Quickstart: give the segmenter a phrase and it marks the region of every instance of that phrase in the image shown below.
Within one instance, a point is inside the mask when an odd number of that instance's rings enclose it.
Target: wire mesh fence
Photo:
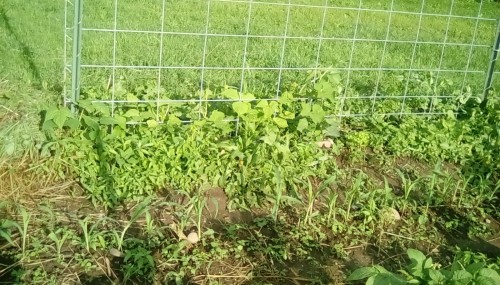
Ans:
[[[482,94],[487,86],[488,69],[491,65],[494,39],[498,32],[498,4],[490,1],[436,0],[407,1],[403,0],[373,1],[296,0],[147,0],[143,1],[125,0],[102,1],[92,0],[66,0],[65,53],[65,102],[72,105],[82,98],[107,104],[113,114],[124,106],[143,104],[151,105],[156,121],[162,121],[165,108],[173,104],[185,104],[196,110],[204,104],[224,104],[244,100],[278,100],[284,92],[292,93],[296,99],[311,99],[311,90],[324,88],[335,103],[330,115],[342,117],[372,114],[391,115],[419,114],[428,115],[441,114],[440,104],[475,94]],[[498,81],[491,80],[491,89],[500,89]],[[491,70],[492,75],[498,75],[498,71]]]

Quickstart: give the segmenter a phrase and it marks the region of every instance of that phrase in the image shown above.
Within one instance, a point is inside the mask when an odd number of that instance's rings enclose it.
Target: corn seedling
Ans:
[[[89,228],[90,217],[87,217],[82,220],[79,220],[78,222],[81,228],[83,233],[84,243],[85,248],[87,252],[90,252],[90,249],[96,250],[97,244],[99,243],[104,247],[102,240],[103,242],[103,240],[101,236],[95,233],[95,229],[103,220],[104,219],[100,219]]]
[[[145,212],[149,211],[149,206],[151,201],[151,197],[147,197],[145,200],[138,204],[133,212],[131,217],[130,219],[126,224],[124,228],[121,232],[113,231],[113,235],[114,235],[117,246],[118,251],[122,251],[123,242],[127,231],[133,223],[135,223]]]
[[[313,210],[314,204],[319,195],[320,195],[327,189],[329,189],[329,185],[335,181],[336,180],[336,176],[332,176],[326,180],[316,189],[314,189],[310,180],[308,178],[307,187],[307,207],[304,219],[304,223],[311,224],[311,219],[313,215]]]
[[[64,244],[66,240],[69,237],[70,233],[66,230],[68,229],[63,229],[56,231],[57,232],[51,231],[48,236],[56,245],[56,250],[58,258],[61,258],[61,251]],[[59,235],[61,231],[62,233],[62,235],[59,239]]]

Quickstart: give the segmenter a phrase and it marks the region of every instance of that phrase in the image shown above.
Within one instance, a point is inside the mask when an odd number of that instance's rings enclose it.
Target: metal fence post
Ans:
[[[485,83],[484,88],[483,101],[482,105],[485,106],[487,101],[487,98],[491,89],[492,89],[493,79],[495,69],[495,65],[498,58],[498,55],[500,47],[500,18],[497,22],[497,26],[495,40],[494,42],[487,74]]]
[[[80,92],[80,79],[81,47],[82,21],[83,0],[75,0],[74,7],[74,26],[73,41],[72,64],[72,76],[71,99],[71,110],[74,111],[76,110],[76,104],[79,98]]]

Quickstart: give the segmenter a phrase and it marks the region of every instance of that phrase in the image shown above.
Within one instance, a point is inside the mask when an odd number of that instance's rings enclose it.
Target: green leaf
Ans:
[[[325,135],[328,137],[338,137],[340,136],[340,132],[339,125],[332,125],[328,127],[327,127],[325,131]]]
[[[286,128],[288,127],[287,120],[283,119],[284,118],[274,117],[273,120],[277,125],[278,127],[282,128]]]
[[[220,122],[224,120],[225,118],[225,114],[222,112],[216,110],[212,112],[209,118],[209,121],[214,122]]]
[[[324,80],[322,80],[314,86],[314,90],[315,89],[317,93],[317,97],[320,99],[332,99],[333,97],[334,88],[333,87],[330,83]]]
[[[241,98],[247,100],[254,100],[255,98],[255,96],[251,93],[243,93],[242,95],[241,93]]]
[[[144,111],[140,113],[140,120],[155,119],[156,117],[156,116],[153,112],[149,111]]]
[[[356,269],[354,272],[351,273],[347,279],[347,281],[354,281],[366,279],[372,276],[379,274],[379,271],[376,269],[372,267],[364,267]]]
[[[85,124],[89,127],[94,130],[99,130],[99,123],[91,117],[85,115],[82,117]]]
[[[420,251],[415,249],[411,249],[411,248],[407,250],[407,254],[410,259],[410,260],[414,261],[422,266],[425,260],[426,260],[426,256]]]
[[[431,259],[430,257],[426,259],[423,267],[424,269],[428,269],[433,267],[432,257]]]
[[[258,108],[263,108],[261,109],[269,107],[269,104],[267,100],[260,100],[255,107]]]
[[[177,126],[182,124],[182,122],[176,115],[172,114],[170,114],[168,118],[168,124],[171,125]]]
[[[274,145],[275,142],[277,137],[277,134],[273,132],[269,132],[268,135],[261,137],[261,140],[265,143],[269,145]]]
[[[121,127],[122,129],[126,129],[126,120],[124,117],[116,115],[115,117],[104,117],[100,119],[100,123],[103,125],[117,125]]]
[[[490,278],[493,280],[494,280],[495,284],[500,284],[500,275],[495,270],[488,268],[484,268],[479,271],[479,275],[482,276]]]
[[[12,240],[9,233],[0,228],[0,237],[4,238],[9,244],[14,245],[16,244],[12,241]]]
[[[75,130],[79,128],[80,126],[80,121],[78,119],[71,117],[69,119],[68,117],[64,124],[64,126],[70,128],[71,130]]]
[[[301,111],[300,116],[306,117],[310,117],[311,115],[311,105],[309,103],[303,102],[301,104]]]
[[[149,128],[155,128],[159,125],[157,121],[155,120],[147,120],[147,122],[146,122]]]
[[[59,129],[62,129],[67,118],[73,117],[72,116],[72,114],[70,110],[64,107],[61,108],[56,110],[53,109],[47,112],[46,116],[46,120],[47,120],[51,119]]]
[[[235,100],[240,99],[240,95],[238,91],[238,90],[230,88],[231,89],[227,89],[221,92],[221,96],[224,98],[232,99]]]
[[[79,100],[78,103],[78,107],[88,112],[89,113],[91,113],[95,111],[95,108],[90,100]]]
[[[480,270],[480,269],[485,268],[486,263],[484,262],[477,262],[472,264],[471,264],[466,267],[466,269],[469,273],[474,274]]]
[[[92,104],[95,108],[95,110],[99,113],[104,116],[110,116],[110,108],[107,104],[100,102],[93,102]]]
[[[406,250],[409,257],[412,262],[409,266],[409,270],[412,275],[423,278],[423,266],[426,258],[424,254],[418,250],[409,248],[411,249]]]
[[[47,110],[46,109],[45,117],[45,121],[51,120],[55,117],[56,113],[60,110],[56,107],[54,106],[52,107]]]
[[[123,116],[127,118],[135,117],[139,117],[140,115],[140,114],[139,110],[135,109],[129,109]]]
[[[454,271],[451,280],[456,282],[459,284],[468,284],[472,279],[473,277],[474,276],[465,270],[457,270],[459,271]]]
[[[439,282],[444,280],[445,278],[445,277],[440,271],[433,269],[429,269],[429,271],[428,273],[430,278],[435,281]]]
[[[307,119],[303,118],[301,119],[300,119],[297,126],[297,130],[300,132],[302,132],[306,129],[308,128],[309,124]]]
[[[233,110],[239,115],[237,116],[241,116],[249,112],[251,108],[251,104],[247,102],[234,102],[232,105]]]
[[[475,281],[474,285],[496,285],[500,284],[500,280],[495,280],[492,278],[483,276],[479,276],[473,281]]]
[[[314,104],[312,107],[312,111],[310,117],[313,121],[316,125],[317,124],[323,121],[326,114],[321,105],[317,104]]]
[[[135,102],[139,101],[138,97],[137,97],[134,95],[130,93],[127,93],[126,98],[127,101],[130,102]]]

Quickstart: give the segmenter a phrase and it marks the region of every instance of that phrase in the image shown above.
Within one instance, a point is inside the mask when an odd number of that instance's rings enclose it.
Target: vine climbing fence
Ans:
[[[445,113],[444,105],[473,96],[484,96],[492,90],[500,90],[494,66],[498,54],[500,27],[498,21],[499,4],[491,1],[441,0],[404,1],[400,0],[377,1],[289,0],[115,0],[111,1],[83,0],[66,0],[64,54],[65,103],[74,107],[81,100],[90,100],[106,104],[113,115],[128,106],[150,106],[155,120],[162,122],[166,106],[183,104],[194,110],[205,104],[221,105],[244,100],[277,100],[286,92],[298,100],[327,100],[332,107],[329,115],[341,117],[372,114],[389,115],[421,114],[432,115]]]

